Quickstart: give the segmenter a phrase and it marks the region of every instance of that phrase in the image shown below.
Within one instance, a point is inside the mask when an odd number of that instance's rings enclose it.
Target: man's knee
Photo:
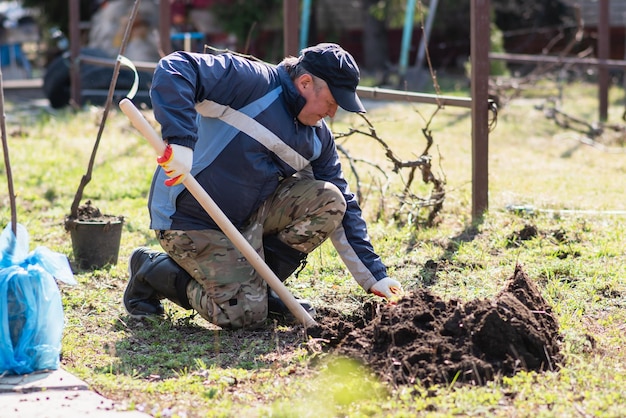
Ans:
[[[347,205],[345,198],[339,189],[331,183],[327,182],[317,181],[318,186],[316,192],[316,196],[310,201],[308,218],[314,221],[311,227],[317,224],[322,231],[327,232],[332,232],[342,221],[346,211]]]

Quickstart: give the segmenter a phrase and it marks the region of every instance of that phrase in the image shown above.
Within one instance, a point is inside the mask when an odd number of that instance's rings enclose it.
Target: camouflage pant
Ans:
[[[189,231],[167,230],[158,234],[161,245],[168,254],[194,278],[187,287],[187,294],[193,308],[205,319],[224,328],[254,327],[263,323],[267,316],[267,285],[241,253],[221,231],[211,230],[199,230]],[[241,232],[257,253],[263,256],[263,235],[276,235],[286,244],[302,252],[309,253],[319,246],[340,224],[345,212],[346,203],[340,191],[330,183],[310,179],[300,180],[292,177],[283,181],[272,197],[265,202]]]

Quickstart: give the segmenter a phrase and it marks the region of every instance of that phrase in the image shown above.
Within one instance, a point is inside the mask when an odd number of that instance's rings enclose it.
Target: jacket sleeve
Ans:
[[[255,64],[248,60],[228,54],[216,55],[177,51],[161,59],[155,69],[150,94],[155,118],[160,123],[162,137],[171,143],[194,148],[198,137],[197,132],[195,104],[208,100],[235,108],[239,108],[256,95],[263,95],[257,90],[265,88],[266,84],[258,82],[258,74],[270,77],[270,73],[261,65]]]
[[[342,260],[356,281],[367,292],[373,284],[387,276],[387,270],[381,259],[375,252],[367,232],[367,226],[355,196],[349,189],[349,185],[344,177],[333,137],[326,125],[324,123],[322,128],[318,129],[318,134],[323,144],[322,151],[319,158],[312,162],[313,173],[316,179],[330,182],[337,186],[344,196],[347,204],[346,212],[341,225],[331,234],[331,239]]]

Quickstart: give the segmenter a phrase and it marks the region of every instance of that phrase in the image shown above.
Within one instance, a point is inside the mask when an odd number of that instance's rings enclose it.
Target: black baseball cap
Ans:
[[[356,89],[360,79],[360,71],[353,57],[339,45],[332,43],[320,43],[320,44],[303,49],[300,55],[300,61],[303,67],[312,74],[320,78],[326,82],[334,98],[339,106],[350,112],[365,113],[365,109],[356,93]]]

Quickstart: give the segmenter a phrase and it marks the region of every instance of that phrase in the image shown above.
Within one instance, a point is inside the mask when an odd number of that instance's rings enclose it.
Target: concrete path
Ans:
[[[90,390],[86,383],[60,368],[59,370],[47,372],[39,372],[26,375],[13,375],[0,377],[0,417],[13,418],[53,418],[86,417],[143,418],[150,417],[150,415],[136,411],[119,411],[115,402],[109,400]]]

